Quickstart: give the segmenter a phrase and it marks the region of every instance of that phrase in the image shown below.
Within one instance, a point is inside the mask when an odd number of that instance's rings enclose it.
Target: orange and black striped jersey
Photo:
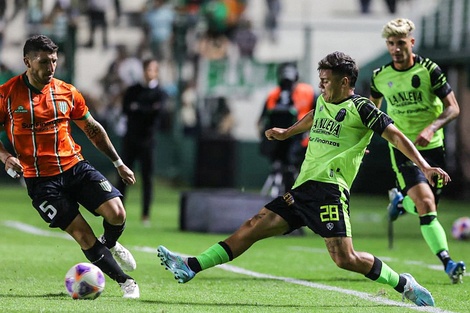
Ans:
[[[88,108],[82,95],[74,86],[54,78],[40,91],[30,84],[25,73],[11,79],[4,84],[0,86],[0,124],[4,124],[7,135],[24,170],[23,177],[44,177],[58,175],[85,158],[81,155],[81,147],[75,143],[71,135],[71,121],[85,118],[88,114]]]

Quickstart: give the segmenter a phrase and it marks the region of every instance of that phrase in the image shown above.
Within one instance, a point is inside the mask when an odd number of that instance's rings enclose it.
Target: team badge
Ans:
[[[58,101],[58,103],[57,103],[59,111],[64,114],[67,112],[68,106],[66,101]]]
[[[334,224],[332,222],[328,222],[326,225],[326,228],[331,231],[334,227]]]
[[[337,114],[335,118],[336,121],[338,122],[342,122],[344,119],[346,115],[346,109],[342,108]]]
[[[420,77],[417,75],[413,75],[413,76],[411,81],[412,87],[416,88],[420,87],[421,83],[420,81]]]
[[[102,189],[103,190],[107,192],[111,192],[112,188],[112,187],[108,180],[103,180],[99,182],[99,184]]]

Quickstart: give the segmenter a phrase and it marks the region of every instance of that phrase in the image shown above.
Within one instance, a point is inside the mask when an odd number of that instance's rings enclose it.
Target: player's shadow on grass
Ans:
[[[71,297],[66,293],[62,292],[60,293],[56,293],[38,294],[32,295],[16,294],[12,293],[4,294],[0,294],[0,298],[62,298],[60,297],[69,298]]]
[[[302,309],[307,309],[312,311],[310,312],[318,312],[322,308],[327,309],[336,308],[336,309],[340,307],[345,308],[356,308],[360,307],[367,308],[377,308],[377,312],[379,312],[385,308],[390,306],[372,303],[368,304],[361,304],[359,307],[357,303],[351,304],[346,304],[342,305],[338,304],[319,305],[318,303],[309,305],[289,304],[281,305],[283,304],[275,305],[277,304],[257,303],[247,303],[233,302],[229,303],[213,302],[177,302],[153,300],[138,300],[141,302],[150,304],[171,305],[202,306],[217,307],[221,307],[228,308],[232,307],[235,309],[241,307],[266,308],[279,308]]]
[[[300,278],[286,277],[287,280],[292,280],[303,281],[313,283],[317,283],[319,284],[327,282],[359,282],[359,283],[367,281],[367,279],[359,277],[357,278],[332,277],[325,279],[319,279],[312,275],[312,277]],[[198,280],[213,281],[225,281],[229,279],[231,281],[253,281],[274,282],[285,282],[285,278],[284,280],[280,275],[279,277],[280,279],[267,278],[249,277],[236,277],[228,278],[225,276],[214,276],[210,277],[198,277]]]

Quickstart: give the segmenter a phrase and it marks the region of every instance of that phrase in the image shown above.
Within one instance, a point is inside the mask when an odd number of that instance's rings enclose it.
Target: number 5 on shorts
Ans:
[[[50,204],[47,204],[47,201],[44,201],[39,207],[49,218],[51,220],[55,217],[57,213],[57,209]]]

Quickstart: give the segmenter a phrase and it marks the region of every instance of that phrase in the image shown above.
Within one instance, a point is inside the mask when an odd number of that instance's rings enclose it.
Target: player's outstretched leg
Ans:
[[[136,269],[136,262],[133,256],[130,252],[129,250],[124,247],[118,242],[116,242],[115,246],[110,248],[109,249],[113,257],[119,265],[124,271],[132,271]],[[97,239],[104,244],[107,244],[103,235],[102,235]]]
[[[388,192],[390,202],[389,203],[387,207],[388,217],[389,221],[395,221],[399,216],[405,212],[403,209],[398,207],[398,204],[403,200],[403,196],[401,192],[396,188],[391,188]]]
[[[464,262],[463,261],[455,262],[451,260],[447,265],[445,270],[451,280],[452,284],[462,283],[463,281],[463,276],[466,270],[466,267]]]
[[[166,267],[164,269],[171,271],[176,279],[177,279],[179,283],[185,283],[189,281],[194,277],[196,273],[190,269],[186,262],[186,258],[184,258],[173,253],[163,246],[160,246],[157,248],[158,256],[161,260],[161,264]]]
[[[414,303],[419,306],[434,306],[434,300],[430,292],[425,288],[418,284],[411,274],[405,273],[400,275],[407,279],[403,294],[403,298],[406,298]]]

